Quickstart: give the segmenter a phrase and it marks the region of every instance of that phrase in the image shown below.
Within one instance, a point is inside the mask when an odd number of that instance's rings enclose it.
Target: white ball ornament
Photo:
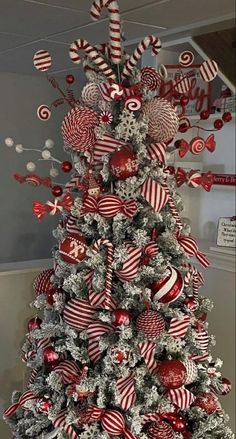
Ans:
[[[15,147],[15,151],[18,153],[22,153],[24,149],[22,144],[17,144]]]
[[[14,140],[11,138],[9,137],[5,139],[5,145],[9,147],[12,147],[14,144]]]
[[[51,152],[49,150],[46,150],[42,151],[42,158],[46,160],[50,159],[51,157]]]
[[[53,177],[53,178],[58,176],[59,175],[59,171],[55,168],[51,168],[50,171],[50,176]]]
[[[52,139],[47,139],[45,142],[45,147],[49,149],[52,149],[54,147],[55,143]]]
[[[35,163],[31,162],[28,162],[26,166],[27,170],[30,172],[34,172],[36,168],[36,167]]]

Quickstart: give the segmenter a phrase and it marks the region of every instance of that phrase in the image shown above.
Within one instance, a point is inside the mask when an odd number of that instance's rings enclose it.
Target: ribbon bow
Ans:
[[[98,200],[91,196],[86,197],[80,212],[81,215],[85,215],[89,213],[98,213],[105,218],[112,218],[119,213],[122,213],[129,218],[132,218],[137,212],[137,204],[134,199],[130,199],[125,201],[114,195],[107,195],[102,197]]]
[[[119,412],[115,410],[108,410],[100,408],[95,405],[91,405],[87,410],[86,413],[89,417],[89,421],[101,421],[101,425],[105,432],[112,436],[116,436],[123,435],[125,439],[137,439],[126,425],[125,419],[123,415]]]
[[[181,139],[175,142],[175,146],[179,149],[179,155],[182,159],[185,155],[189,151],[193,154],[198,154],[204,150],[206,148],[209,152],[213,153],[215,151],[216,145],[215,138],[214,134],[210,134],[206,140],[199,137],[195,138],[189,143],[184,139]]]
[[[178,187],[185,183],[189,185],[188,186],[192,187],[196,187],[201,186],[208,192],[210,191],[214,181],[213,176],[213,175],[210,171],[206,173],[202,173],[202,175],[199,171],[195,170],[191,170],[190,172],[186,172],[184,169],[179,167],[176,172],[175,175],[176,182]]]
[[[79,384],[81,380],[81,372],[77,366],[75,362],[67,360],[60,362],[60,364],[54,368],[53,372],[54,372],[60,375],[63,383],[65,384],[69,384],[74,383]]]
[[[208,260],[204,254],[199,251],[198,245],[196,241],[193,237],[189,236],[185,236],[178,233],[177,235],[177,239],[179,243],[184,250],[187,255],[191,257],[195,256],[201,264],[203,267],[207,268],[210,264]]]
[[[29,401],[33,400],[38,399],[38,396],[37,396],[30,391],[27,391],[22,394],[17,403],[13,404],[7,409],[5,410],[4,415],[4,416],[9,417],[13,415],[20,407],[24,408],[26,403]]]
[[[63,411],[60,411],[56,418],[53,420],[53,424],[55,428],[59,428],[59,429],[64,431],[68,437],[70,439],[79,439],[79,437],[77,433],[75,431],[72,425],[68,424],[67,419],[68,412],[65,410],[61,410]]]
[[[64,210],[70,212],[71,208],[72,207],[74,202],[73,198],[70,193],[66,193],[61,200],[57,199],[57,198],[52,201],[47,201],[45,204],[40,202],[34,202],[32,208],[34,213],[40,222],[44,217],[47,212],[51,215],[54,215],[63,211]]]

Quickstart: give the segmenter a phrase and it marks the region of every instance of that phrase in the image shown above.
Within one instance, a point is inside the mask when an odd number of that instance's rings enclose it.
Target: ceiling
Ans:
[[[91,0],[0,0],[1,5],[0,24],[0,72],[14,72],[22,74],[38,74],[32,64],[33,54],[40,49],[47,49],[52,56],[53,64],[51,72],[57,74],[77,68],[71,62],[68,55],[68,47],[76,38],[86,38],[92,44],[108,41],[108,18],[107,11],[102,12],[102,19],[97,22],[91,21],[89,12]],[[151,33],[160,36],[163,41],[173,40],[179,37],[193,35],[221,28],[231,27],[235,14],[235,4],[234,0],[184,0],[119,0],[125,40],[125,45],[135,44],[144,36]]]

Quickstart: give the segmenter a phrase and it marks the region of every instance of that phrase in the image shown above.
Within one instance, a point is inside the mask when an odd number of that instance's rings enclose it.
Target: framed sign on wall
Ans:
[[[225,247],[236,248],[236,217],[223,217],[219,219],[218,227],[217,240],[217,246]]]

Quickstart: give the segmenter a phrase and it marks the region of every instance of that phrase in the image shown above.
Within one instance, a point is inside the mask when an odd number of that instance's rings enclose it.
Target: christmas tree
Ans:
[[[45,203],[35,202],[32,210],[40,221],[47,214],[61,214],[62,218],[53,234],[58,243],[53,251],[54,267],[41,273],[35,280],[34,288],[36,296],[34,304],[39,313],[28,322],[28,332],[22,351],[22,358],[31,370],[27,388],[23,393],[13,392],[12,405],[3,413],[16,438],[107,439],[114,437],[128,439],[229,439],[234,437],[227,423],[228,419],[217,398],[230,392],[230,382],[220,374],[221,361],[212,359],[210,348],[214,338],[208,334],[207,313],[213,308],[210,299],[199,295],[199,289],[204,283],[203,276],[191,262],[194,256],[205,269],[210,263],[200,251],[187,223],[181,218],[182,202],[176,188],[186,182],[192,188],[200,186],[209,191],[213,182],[212,174],[193,170],[187,172],[167,165],[168,154],[177,149],[181,158],[188,152],[198,154],[206,148],[213,153],[215,146],[214,133],[206,139],[198,136],[189,143],[183,139],[174,140],[177,133],[184,133],[192,128],[188,119],[184,117],[191,81],[196,72],[183,73],[184,68],[192,66],[193,55],[190,51],[180,54],[180,73],[167,91],[167,70],[163,64],[158,71],[151,67],[137,68],[144,51],[150,47],[156,56],[162,47],[159,38],[151,35],[142,40],[130,57],[121,47],[121,26],[118,3],[114,0],[95,0],[91,9],[92,18],[97,21],[104,6],[110,15],[110,43],[93,47],[82,38],[72,43],[69,52],[72,61],[79,64],[81,51],[85,52],[84,68],[88,81],[78,100],[73,92],[74,75],[67,75],[67,90],[63,92],[54,78],[47,78],[62,96],[50,106],[41,105],[37,112],[39,119],[48,120],[52,108],[67,103],[70,107],[61,128],[65,149],[71,156],[71,161],[62,162],[62,170],[71,174],[65,187],[52,183],[58,172],[53,164],[48,178],[44,179],[34,174],[34,162],[27,163],[28,176],[15,175],[17,181],[48,186],[55,198]],[[48,51],[40,50],[34,55],[34,65],[40,71],[47,71],[52,64]],[[217,66],[214,60],[207,60],[199,67],[202,79],[209,82],[217,75]],[[51,152],[54,143],[48,139],[42,153],[42,159],[57,163]],[[226,111],[221,119],[216,120],[214,130],[219,129],[232,118]],[[207,119],[210,112],[206,109],[200,112],[200,119]],[[18,144],[15,151],[22,152],[26,148]],[[11,138],[6,138],[7,145],[14,143]]]

